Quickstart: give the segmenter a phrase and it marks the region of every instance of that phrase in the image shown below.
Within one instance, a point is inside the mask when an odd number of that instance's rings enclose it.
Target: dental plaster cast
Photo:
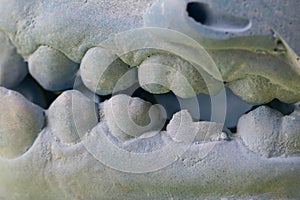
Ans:
[[[296,29],[299,19],[293,10],[300,4],[291,1],[284,3],[277,1],[245,1],[241,10],[224,0],[223,11],[219,1],[181,0],[128,0],[124,1],[110,0],[23,0],[0,0],[0,187],[0,199],[204,199],[296,199],[300,197],[299,187],[300,181],[300,112],[297,106],[289,116],[265,106],[260,106],[241,117],[237,124],[237,133],[233,133],[224,126],[225,119],[214,122],[215,112],[223,112],[222,108],[213,111],[211,122],[201,121],[187,110],[182,100],[182,110],[175,113],[166,126],[166,111],[160,106],[121,92],[137,84],[151,94],[162,94],[171,91],[180,99],[193,98],[202,93],[212,95],[212,109],[218,107],[213,100],[214,96],[223,94],[225,86],[249,104],[260,105],[277,99],[288,104],[293,104],[300,101],[300,79],[299,40],[294,32],[284,32],[285,28]],[[29,73],[44,90],[61,93],[48,108],[43,108],[31,102],[16,91],[28,78]],[[279,16],[289,8],[292,21],[282,27],[274,22],[268,27],[257,19],[249,8],[255,8],[262,20],[278,22],[272,15],[271,8],[275,8]],[[102,95],[113,95],[108,100],[101,101]],[[225,94],[219,98],[226,100]]]

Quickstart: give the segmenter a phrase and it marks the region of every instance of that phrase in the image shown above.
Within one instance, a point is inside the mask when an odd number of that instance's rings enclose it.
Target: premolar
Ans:
[[[290,156],[300,155],[300,136],[299,132],[300,128],[300,113],[297,111],[288,116],[284,116],[279,112],[270,108],[265,106],[261,106],[240,118],[238,123],[237,130],[238,134],[240,135],[244,142],[252,151],[256,152],[265,157]]]

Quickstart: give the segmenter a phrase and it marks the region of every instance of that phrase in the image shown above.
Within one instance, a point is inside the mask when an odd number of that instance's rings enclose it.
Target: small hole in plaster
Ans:
[[[196,21],[204,25],[206,24],[209,16],[209,12],[208,5],[203,3],[191,2],[192,3],[188,3],[187,7],[187,11],[190,17],[191,17]]]
[[[196,2],[191,2],[187,4],[186,10],[188,14],[188,16],[195,20],[197,22],[206,27],[216,31],[221,31],[226,33],[224,34],[228,34],[228,32],[242,32],[248,30],[251,26],[251,21],[248,19],[224,13],[219,13],[215,10],[211,8],[208,4],[204,3]]]

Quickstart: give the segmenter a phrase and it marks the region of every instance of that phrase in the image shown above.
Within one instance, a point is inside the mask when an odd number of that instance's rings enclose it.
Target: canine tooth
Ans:
[[[22,56],[18,54],[16,49],[13,45],[9,39],[4,33],[0,31],[0,86],[11,88],[16,86],[24,79],[28,72],[28,69],[25,62],[23,60]]]
[[[129,68],[129,66],[123,62],[115,55],[110,51],[100,47],[95,47],[90,49],[89,49],[83,58],[81,63],[80,70],[81,76],[84,84],[92,91],[100,95],[105,95],[122,90],[126,89],[132,85],[137,82],[137,68]]]
[[[49,126],[55,136],[59,138],[62,143],[74,143],[78,142],[83,135],[94,127],[98,122],[98,109],[95,103],[90,100],[78,91],[74,90],[70,90],[62,93],[51,105],[48,111],[48,116]]]
[[[186,61],[178,57],[170,55],[154,55],[149,58],[142,63],[139,67],[138,76],[140,85],[146,90],[152,93],[165,93],[170,90],[180,97],[184,98],[188,98],[193,97],[200,93],[207,93],[216,94],[220,88],[218,82],[209,76],[204,70],[198,71],[193,65]],[[209,91],[207,87],[209,87]]]
[[[44,127],[45,121],[44,113],[43,109],[25,99],[23,96],[16,92],[0,87],[0,156],[10,158],[18,156],[22,154],[27,151],[35,140],[38,134],[42,129]]]
[[[74,82],[76,73],[78,69],[78,64],[75,63],[68,58],[61,52],[50,47],[45,46],[41,46],[28,58],[29,70],[30,74],[38,81],[41,86],[47,90],[54,91],[59,91],[70,88],[72,87]]]
[[[112,135],[123,141],[135,137],[137,137],[149,131],[154,131],[159,130],[163,127],[165,122],[164,118],[164,114],[162,108],[158,105],[151,105],[151,103],[143,101],[142,99],[136,98],[132,98],[126,95],[121,94],[114,96],[103,104],[103,108],[102,112],[107,123],[110,131]]]

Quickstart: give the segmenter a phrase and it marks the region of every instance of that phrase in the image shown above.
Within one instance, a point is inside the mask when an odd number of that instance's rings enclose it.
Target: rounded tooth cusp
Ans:
[[[43,128],[45,124],[44,110],[38,106],[32,103],[27,100],[23,96],[16,92],[0,87],[0,155],[7,158],[11,158],[16,157],[26,152],[31,146],[37,137],[39,133]]]
[[[97,125],[98,121],[98,106],[92,101],[76,90],[70,90],[64,92],[53,102],[48,111],[48,116],[49,126],[53,133],[61,142],[66,144],[79,142],[81,138],[95,126]]]
[[[78,64],[72,61],[61,52],[57,50],[47,46],[40,46],[33,54],[29,56],[28,60],[29,70],[30,73],[44,89],[52,91],[59,91],[67,89],[72,87],[79,67]]]
[[[261,156],[266,157],[289,156],[300,155],[300,136],[299,132],[300,128],[300,114],[296,111],[289,115],[285,116],[278,111],[265,106],[261,106],[247,114],[243,115],[239,120],[237,127],[237,132],[241,137],[246,146],[247,146],[253,151],[260,154]]]
[[[95,47],[88,50],[82,60],[80,67],[80,72],[82,80],[86,87],[97,94],[102,95],[106,95],[123,90],[128,88],[137,82],[137,68],[131,68],[126,64],[123,61],[110,51],[100,47]]]
[[[200,93],[211,93],[216,94],[219,90],[219,84],[200,68],[196,66],[181,58],[174,55],[165,55],[162,54],[158,55],[154,55],[143,61],[141,65],[138,68],[138,76],[140,85],[146,90],[152,93],[158,94],[170,92],[170,89],[173,93],[182,98],[190,98],[195,96]]]

